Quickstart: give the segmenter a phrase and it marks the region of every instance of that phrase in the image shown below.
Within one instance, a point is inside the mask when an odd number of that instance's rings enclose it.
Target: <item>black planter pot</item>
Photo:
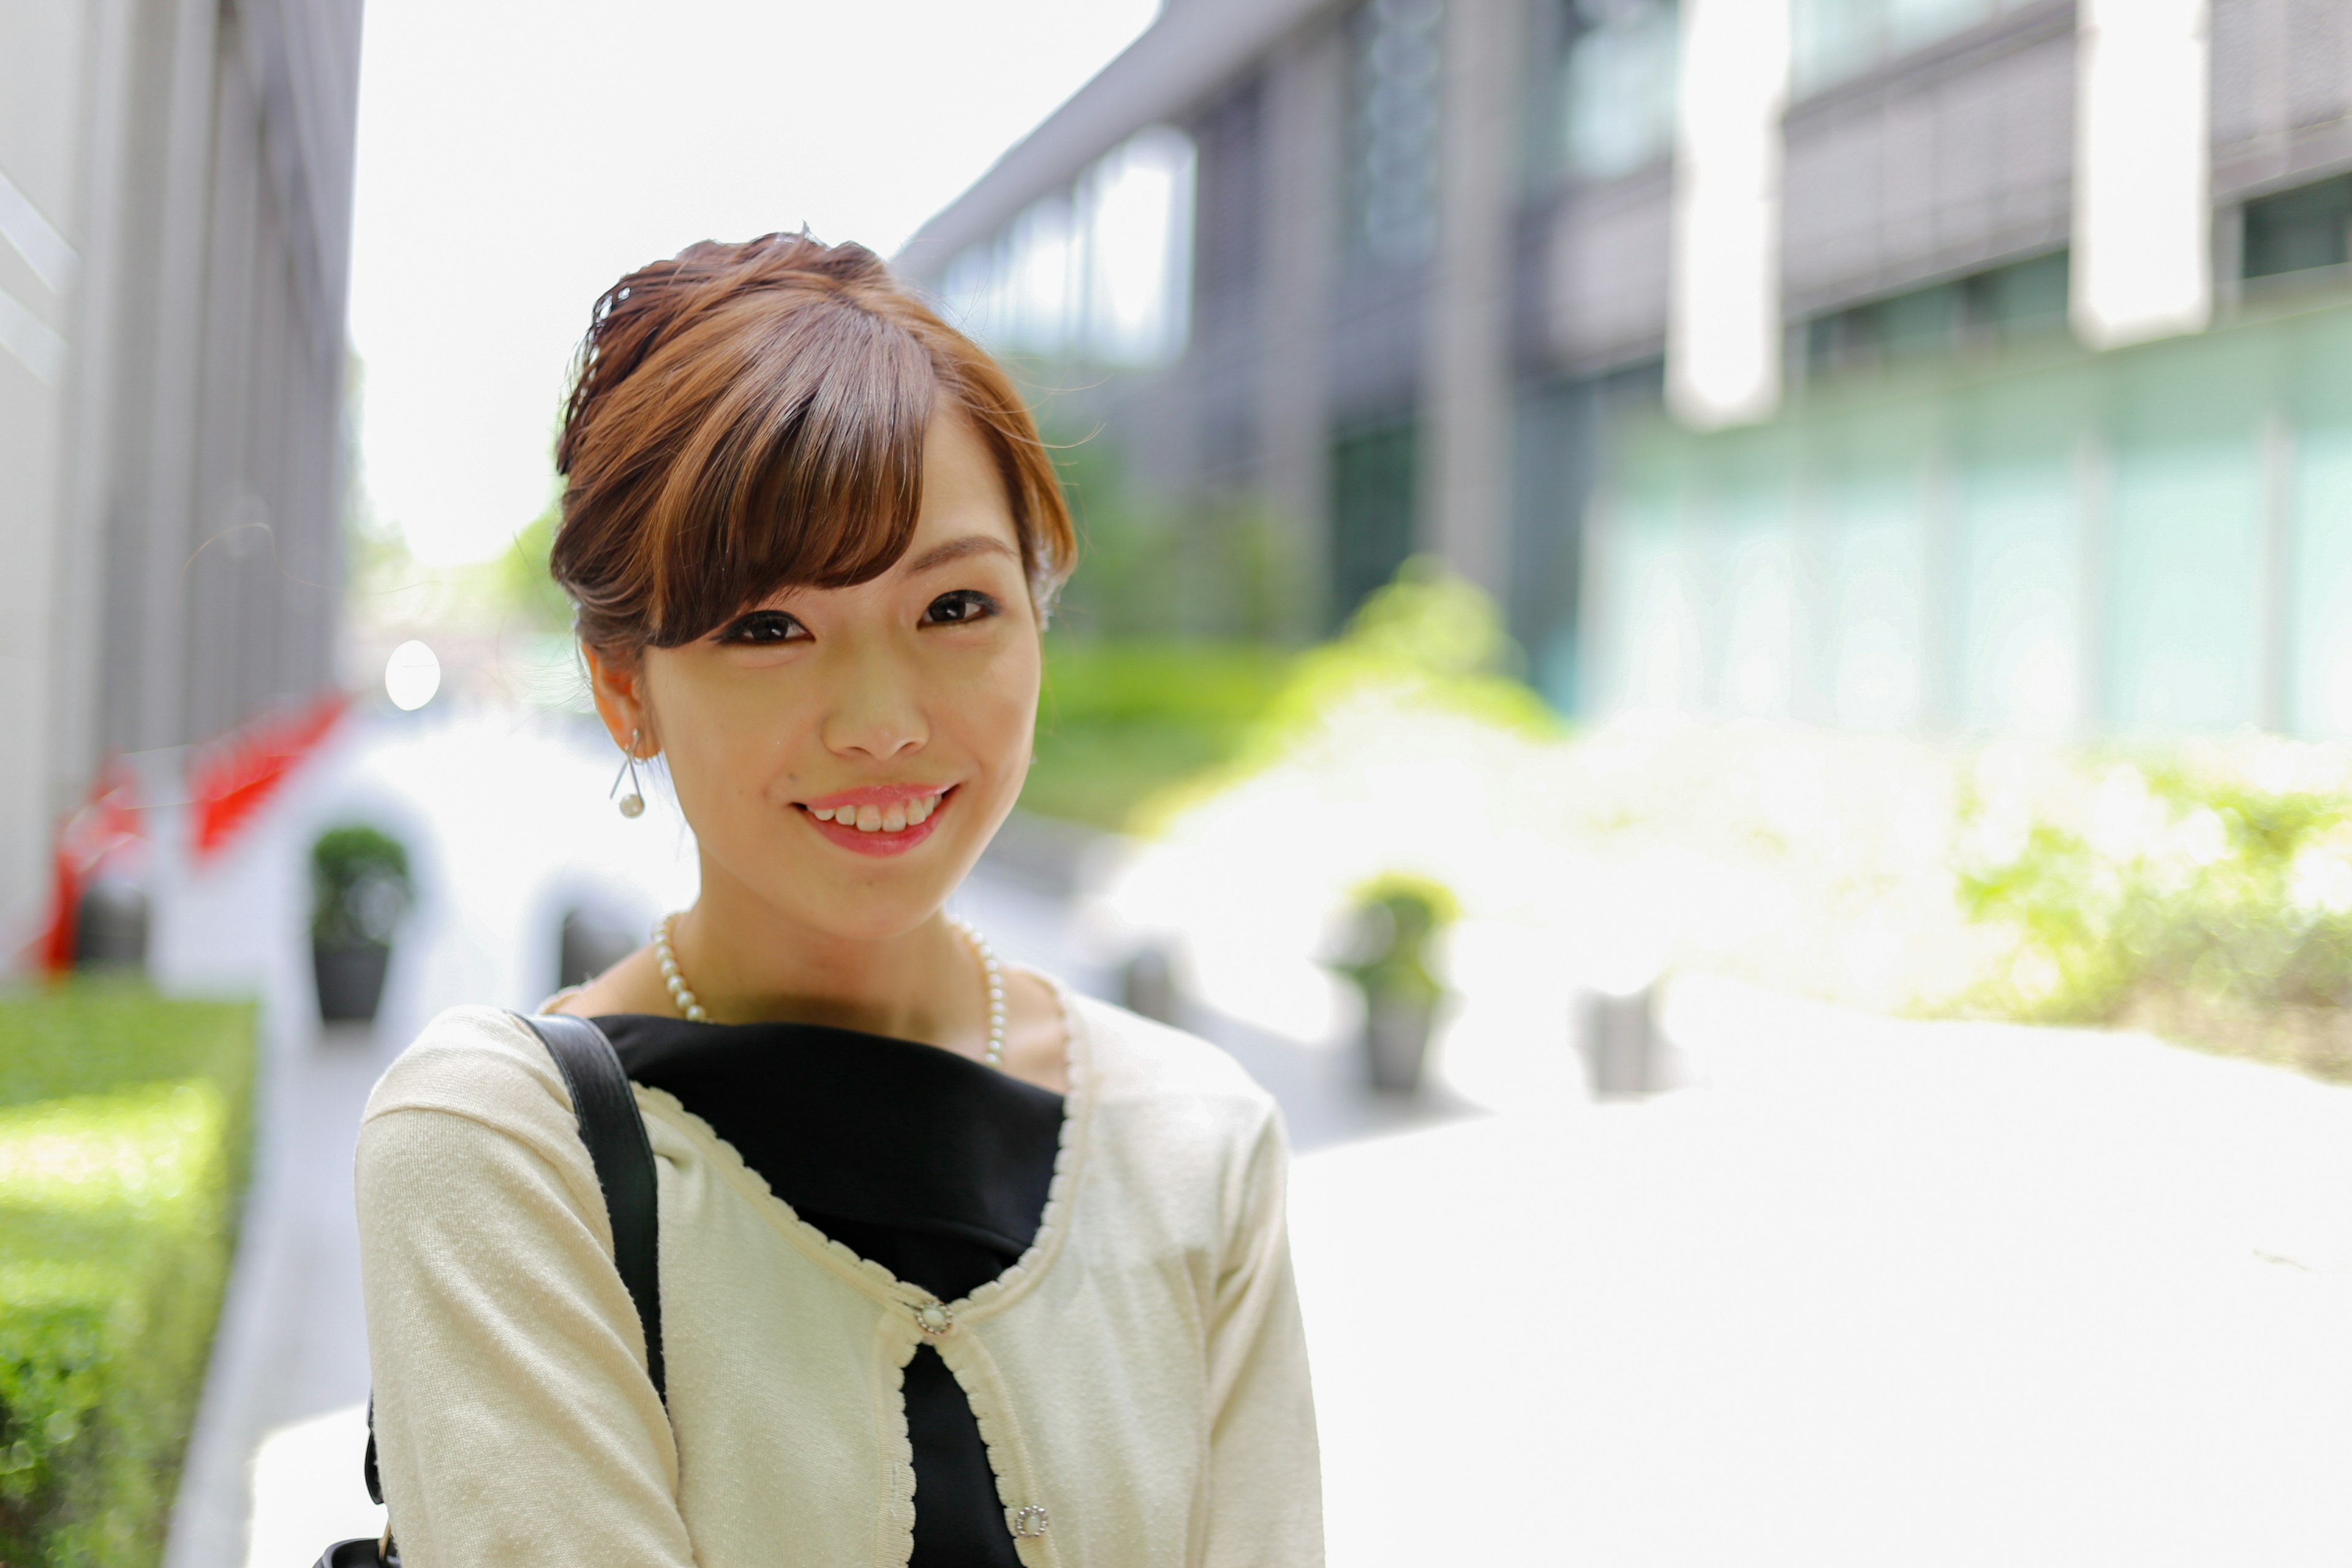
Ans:
[[[314,973],[321,1019],[328,1022],[364,1022],[375,1017],[383,988],[390,952],[389,944],[377,943],[343,947],[330,947],[314,943]]]
[[[84,890],[76,912],[73,960],[77,968],[141,969],[145,964],[151,920],[149,896],[138,886],[119,880],[100,879]]]
[[[1364,1041],[1370,1080],[1375,1089],[1385,1093],[1410,1094],[1419,1091],[1435,1011],[1434,1000],[1415,996],[1376,993],[1368,994]]]

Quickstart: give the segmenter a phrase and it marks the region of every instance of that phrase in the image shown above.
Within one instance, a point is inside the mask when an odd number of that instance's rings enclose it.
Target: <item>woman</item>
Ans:
[[[627,1065],[656,1161],[666,1409],[615,1263],[600,1192],[555,1065],[520,1020],[487,1005],[442,1014],[378,1084],[359,1142],[358,1192],[383,1487],[407,1568],[691,1564],[1308,1564],[1321,1560],[1317,1445],[1283,1220],[1284,1144],[1271,1101],[1214,1048],[997,961],[941,908],[1016,800],[1031,753],[1045,608],[1072,563],[1073,539],[1048,456],[1003,373],[857,247],[778,235],[738,246],[704,244],[626,277],[597,304],[557,452],[567,483],[551,570],[573,598],[597,710],[629,764],[661,757],[700,853],[700,895],[643,950],[551,1005],[599,1022]]]

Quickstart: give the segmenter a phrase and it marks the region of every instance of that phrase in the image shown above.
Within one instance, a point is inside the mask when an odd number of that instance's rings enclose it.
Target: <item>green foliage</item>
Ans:
[[[1226,643],[1293,641],[1309,631],[1311,609],[1297,550],[1298,534],[1260,504],[1231,498],[1170,498],[1132,481],[1114,451],[1099,440],[1066,443],[1057,462],[1080,542],[1081,568],[1066,586],[1055,612],[1055,625],[1082,637],[1149,642],[1188,639]]]
[[[249,1005],[165,1001],[125,982],[80,982],[63,989],[0,999],[0,1563],[77,1568],[146,1568],[160,1559],[181,1459],[194,1415],[234,1241],[236,1201],[247,1173],[255,1034]]]
[[[365,825],[349,825],[330,829],[315,842],[312,851],[313,907],[311,927],[314,939],[320,945],[336,949],[386,943],[409,903],[412,889],[405,847],[380,830]]]
[[[1974,1005],[2009,1016],[2071,1022],[2134,1022],[2224,1048],[2290,1059],[2329,1077],[2352,1077],[2352,795],[2341,778],[2304,766],[2314,754],[2284,742],[2248,741],[2232,745],[2202,744],[2147,757],[2083,759],[2068,788],[2046,789],[2021,822],[1992,792],[1979,788],[1964,805],[1964,821],[1979,829],[1958,885],[1970,918],[2008,928],[2017,939],[2014,958],[1976,990]]]
[[[1360,609],[1340,638],[1301,652],[1269,644],[1149,639],[1093,641],[1060,630],[1049,636],[1035,760],[1023,796],[1024,809],[1117,830],[1147,832],[1191,802],[1283,758],[1341,710],[1370,701],[1461,717],[1536,741],[1559,738],[1560,722],[1538,696],[1511,675],[1517,657],[1491,599],[1426,558],[1415,558]]]
[[[1441,930],[1460,916],[1457,900],[1446,887],[1428,878],[1392,871],[1374,878],[1355,890],[1351,903],[1347,950],[1331,967],[1360,988],[1369,1002],[1385,999],[1433,1004],[1444,989],[1429,965],[1430,945]]]
[[[1296,656],[1287,650],[1261,645],[1171,641],[1093,642],[1077,640],[1057,632],[1049,636],[1034,761],[1021,802],[1028,811],[1118,831],[1132,826],[1143,804],[1173,784],[1231,761],[1283,685]]]
[[[1417,556],[1405,561],[1393,581],[1370,595],[1353,616],[1340,637],[1305,654],[1258,731],[1255,751],[1269,755],[1286,751],[1334,713],[1369,700],[1407,708],[1441,710],[1538,741],[1561,737],[1560,719],[1517,675],[1521,661],[1495,601],[1430,556]]]
[[[569,636],[573,623],[573,607],[566,592],[550,576],[549,564],[551,547],[560,518],[559,507],[552,505],[516,533],[506,551],[492,563],[499,603],[528,626],[542,633]]]

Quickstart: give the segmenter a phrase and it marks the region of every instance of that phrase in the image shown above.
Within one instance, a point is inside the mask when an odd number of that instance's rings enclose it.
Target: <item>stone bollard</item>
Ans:
[[[1654,983],[1627,994],[1589,993],[1585,998],[1579,1047],[1584,1057],[1591,1092],[1596,1100],[1638,1098],[1667,1088],[1664,1047],[1656,1022],[1657,987]]]
[[[644,940],[635,925],[597,906],[575,906],[566,909],[562,917],[559,938],[557,990],[585,984],[631,954]]]
[[[1123,964],[1119,972],[1120,1004],[1132,1012],[1162,1023],[1174,1024],[1177,1018],[1179,994],[1172,956],[1165,945],[1154,942],[1139,948]]]

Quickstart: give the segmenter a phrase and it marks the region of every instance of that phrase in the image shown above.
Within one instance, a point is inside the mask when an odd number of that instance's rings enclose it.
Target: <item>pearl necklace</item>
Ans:
[[[1006,1028],[1006,1005],[1000,963],[986,940],[969,921],[951,918],[950,923],[968,941],[980,963],[983,973],[988,1016],[988,1037],[983,1059],[987,1065],[1001,1068]],[[654,932],[654,946],[665,984],[678,1013],[687,1020],[698,1023],[710,1022],[708,1013],[684,978],[671,943],[672,929],[678,916],[674,910],[658,922]]]

